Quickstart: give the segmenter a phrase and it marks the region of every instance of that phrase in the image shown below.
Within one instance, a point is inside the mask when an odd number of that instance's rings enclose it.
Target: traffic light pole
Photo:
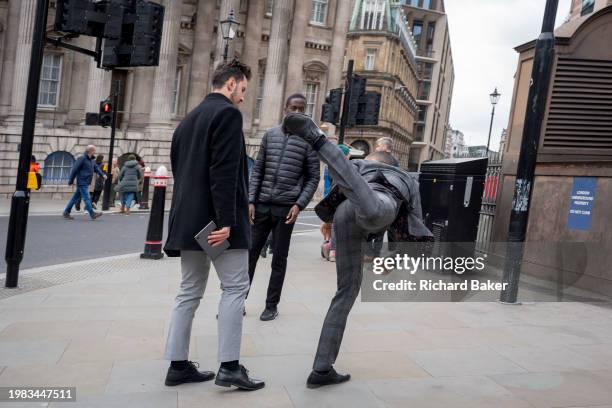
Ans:
[[[352,94],[352,82],[353,74],[354,60],[349,60],[348,65],[346,78],[345,93],[343,100],[342,114],[340,126],[339,137],[338,144],[344,144],[345,132],[348,124],[349,116],[350,103]]]
[[[46,23],[48,12],[49,0],[38,0],[36,4],[36,11],[27,89],[19,157],[18,168],[15,193],[12,198],[5,257],[7,268],[5,283],[5,288],[14,288],[18,286],[19,267],[23,257],[26,237],[29,206],[30,192],[27,188],[27,183],[32,151],[39,93],[39,86],[45,40]]]
[[[507,249],[503,275],[503,282],[508,284],[506,290],[502,291],[500,299],[501,303],[517,304],[517,296],[527,228],[531,196],[535,172],[537,153],[554,57],[554,46],[555,42],[554,31],[555,18],[558,6],[558,0],[547,0],[542,31],[536,43],[531,81],[528,98],[528,102],[516,175],[515,187],[510,218]]]
[[[111,125],[111,132],[109,152],[106,183],[104,187],[103,208],[102,206],[103,211],[107,211],[110,206],[111,199],[115,199],[109,195],[111,195],[112,179],[112,166],[114,151],[115,138],[117,119],[118,101],[121,90],[121,84],[119,80],[116,80],[113,98],[113,109]]]

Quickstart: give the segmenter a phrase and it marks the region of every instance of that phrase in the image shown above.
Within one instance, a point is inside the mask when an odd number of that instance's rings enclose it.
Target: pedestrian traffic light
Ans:
[[[343,91],[340,87],[329,91],[329,93],[326,97],[325,102],[322,107],[321,121],[329,123],[336,125],[340,122],[340,115]]]
[[[157,4],[143,0],[135,0],[134,7],[126,13],[123,23],[122,34],[121,38],[106,41],[105,43],[102,61],[102,66],[108,69],[119,67],[152,66],[158,66],[163,25],[164,7]]]
[[[99,120],[98,124],[103,127],[107,127],[112,124],[113,110],[113,105],[111,99],[106,99],[100,103]]]

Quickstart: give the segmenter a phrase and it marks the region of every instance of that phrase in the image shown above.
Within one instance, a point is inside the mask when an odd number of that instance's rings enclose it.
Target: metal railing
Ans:
[[[487,159],[489,159],[487,169],[481,207],[475,248],[477,253],[485,254],[489,252],[489,246],[491,242],[492,231],[495,217],[497,196],[501,179],[502,167],[502,156],[500,153],[490,152]]]

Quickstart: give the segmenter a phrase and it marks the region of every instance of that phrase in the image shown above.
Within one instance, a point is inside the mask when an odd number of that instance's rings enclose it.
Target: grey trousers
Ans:
[[[362,247],[369,233],[383,231],[391,225],[396,218],[399,207],[398,203],[391,193],[382,189],[375,191],[363,178],[335,145],[328,142],[321,147],[318,153],[321,160],[328,165],[332,177],[347,198],[337,209],[334,216],[334,222],[336,230],[336,246],[337,292],[333,298],[324,321],[314,362],[313,369],[319,371],[330,370],[338,355],[349,313],[359,293],[362,277]]]
[[[235,249],[226,251],[213,261],[216,271],[221,282],[222,293],[219,305],[218,316],[218,362],[239,360],[242,334],[243,311],[245,298],[249,288],[248,263],[248,249]],[[182,279],[179,293],[176,298],[171,318],[165,352],[165,359],[172,361],[181,361],[188,360],[190,339],[193,319],[206,287],[211,262],[203,251],[181,251],[181,267]]]

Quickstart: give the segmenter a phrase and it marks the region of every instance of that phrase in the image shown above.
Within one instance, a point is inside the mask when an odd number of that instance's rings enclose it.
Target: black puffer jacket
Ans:
[[[264,135],[257,158],[250,178],[249,197],[249,204],[263,203],[281,205],[298,205],[300,209],[304,209],[311,200],[319,184],[320,172],[320,165],[316,153],[311,146],[298,136],[285,134],[280,125],[267,131]]]

